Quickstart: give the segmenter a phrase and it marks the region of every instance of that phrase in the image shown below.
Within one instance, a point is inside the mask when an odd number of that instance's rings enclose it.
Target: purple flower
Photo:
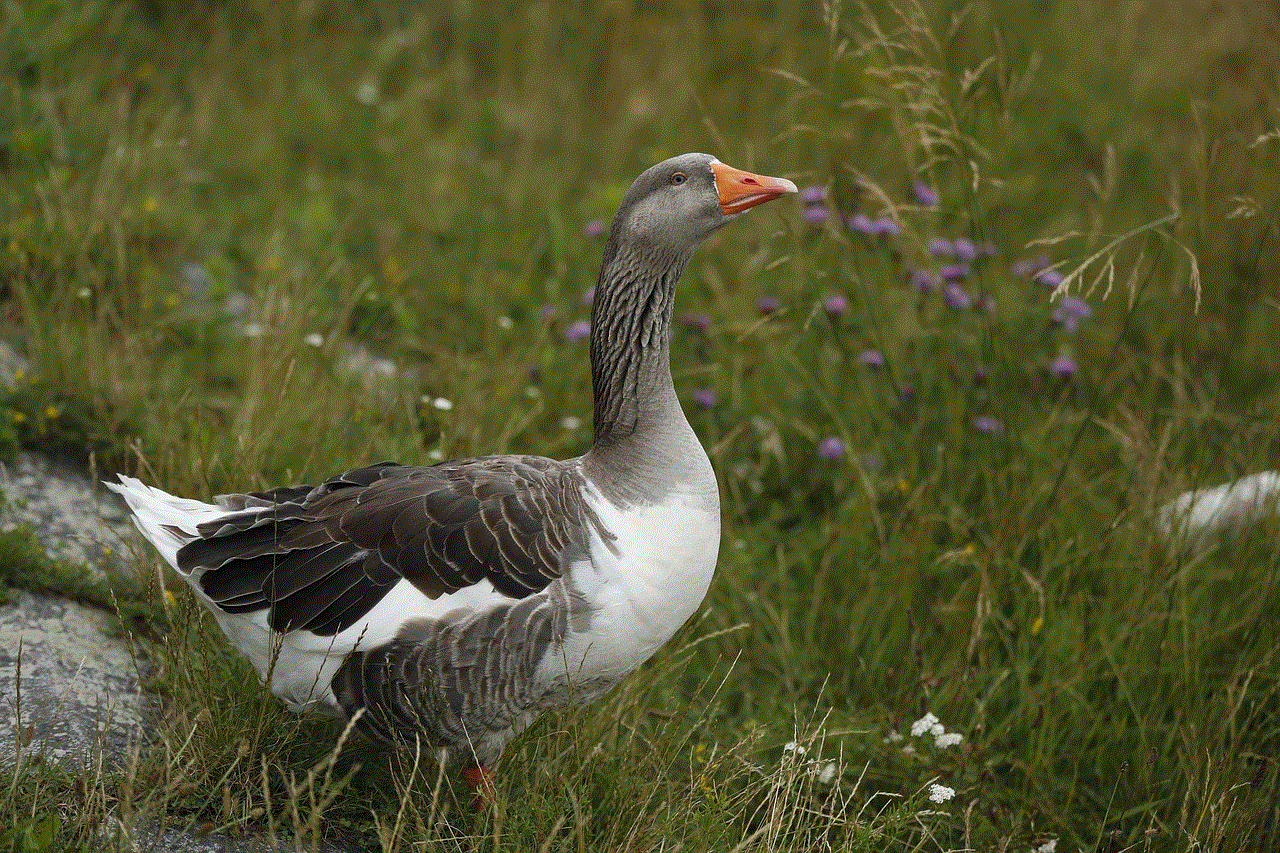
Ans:
[[[954,310],[965,310],[971,307],[972,303],[972,298],[964,289],[954,282],[948,282],[943,291],[943,296],[945,304],[950,308]]]
[[[993,258],[999,255],[998,247],[993,243],[988,241],[983,243],[978,247],[980,255],[987,258]]]
[[[1061,307],[1066,316],[1079,320],[1088,319],[1093,315],[1093,311],[1090,305],[1082,299],[1072,296],[1065,296],[1062,300]]]
[[[982,312],[989,316],[995,316],[997,309],[997,303],[994,296],[990,294],[983,294],[979,300],[979,307]]]
[[[1079,323],[1077,318],[1067,315],[1066,311],[1060,306],[1053,308],[1050,317],[1051,323],[1055,326],[1062,328],[1066,334],[1074,334],[1077,330]]]
[[[885,462],[884,457],[874,452],[863,453],[860,459],[861,464],[866,470],[874,472],[881,470],[884,466]]]
[[[1091,317],[1093,313],[1091,306],[1084,300],[1074,296],[1067,296],[1062,299],[1061,304],[1053,309],[1050,316],[1053,324],[1059,326],[1068,334],[1074,333],[1077,329],[1080,321]]]
[[[701,388],[695,390],[692,395],[693,402],[701,408],[708,409],[714,408],[717,404],[718,400],[715,391],[710,388]]]
[[[1074,360],[1067,356],[1063,356],[1053,360],[1049,365],[1049,372],[1055,377],[1059,379],[1068,381],[1074,378],[1079,372],[1079,366]]]
[[[824,438],[818,442],[817,449],[817,454],[820,458],[828,460],[836,460],[844,458],[846,451],[844,443],[840,438],[833,436],[829,436]]]
[[[816,185],[810,185],[800,190],[799,195],[799,199],[802,204],[809,205],[819,204],[825,201],[828,192],[824,186]]]
[[[973,380],[976,385],[985,385],[989,378],[989,370],[983,365],[977,365],[973,372]]]
[[[916,200],[920,205],[927,207],[933,207],[937,205],[939,200],[938,196],[935,190],[927,185],[919,181],[913,182],[913,193]]]
[[[911,284],[922,294],[930,294],[936,291],[938,287],[938,280],[935,274],[929,270],[914,270],[911,275]]]
[[[908,383],[901,383],[897,389],[897,395],[899,402],[905,404],[914,399],[915,395],[915,387]]]
[[[954,244],[950,241],[943,238],[934,237],[929,240],[927,246],[927,250],[932,256],[939,257],[952,256],[955,252]]]
[[[590,307],[593,303],[596,290],[595,285],[583,292],[581,299],[582,305]]]
[[[939,269],[939,273],[943,280],[950,282],[954,282],[962,280],[969,275],[970,269],[969,264],[960,263],[956,264],[945,265]]]
[[[837,320],[845,315],[849,309],[849,303],[847,298],[841,294],[837,294],[828,297],[823,300],[823,308],[831,320]]]
[[[680,319],[681,325],[693,332],[701,333],[706,331],[712,323],[711,317],[707,314],[698,312],[685,312]]]
[[[775,297],[766,295],[758,298],[756,302],[757,310],[763,315],[770,315],[777,312],[780,307],[780,301]]]
[[[565,331],[565,336],[568,341],[572,343],[581,341],[590,337],[591,331],[591,326],[589,322],[585,320],[579,320],[570,325]]]
[[[1056,270],[1050,269],[1045,269],[1038,272],[1035,277],[1036,281],[1047,288],[1053,289],[1058,287],[1062,282],[1064,278],[1061,273]]]
[[[980,432],[989,435],[1003,435],[1005,431],[1004,424],[998,419],[992,416],[986,415],[983,415],[973,418],[973,426]]]
[[[543,320],[549,320],[555,316],[556,311],[554,307],[550,305],[543,305],[538,308],[538,316]]]
[[[604,220],[598,219],[593,219],[584,224],[583,228],[583,232],[585,236],[592,239],[597,238],[605,232],[606,224]]]
[[[849,219],[849,228],[854,231],[870,235],[876,234],[874,223],[864,214],[857,214]]]
[[[827,208],[819,204],[807,207],[802,211],[802,217],[805,221],[816,225],[825,222],[829,216],[829,212]]]
[[[862,365],[873,368],[881,368],[885,366],[886,360],[883,354],[879,351],[875,349],[865,349],[857,357],[858,362]]]
[[[900,232],[900,227],[896,221],[890,217],[879,217],[871,223],[872,229],[872,233],[877,236],[883,237],[895,235]]]
[[[958,237],[953,243],[954,252],[957,259],[963,262],[970,263],[977,259],[978,255],[978,251],[975,245],[970,239],[963,237]]]

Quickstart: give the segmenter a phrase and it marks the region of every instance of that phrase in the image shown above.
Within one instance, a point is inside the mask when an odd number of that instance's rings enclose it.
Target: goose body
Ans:
[[[710,462],[680,408],[670,376],[668,346],[675,284],[694,249],[707,235],[748,208],[796,190],[790,181],[742,172],[700,153],[665,160],[642,174],[623,198],[606,246],[593,311],[591,344],[595,438],[586,455],[566,460],[514,455],[457,460],[423,468],[386,463],[351,470],[316,485],[220,496],[213,504],[177,497],[126,476],[108,485],[124,497],[141,532],[180,574],[276,695],[291,708],[359,716],[357,727],[375,740],[404,746],[422,740],[474,771],[467,781],[479,785],[509,739],[546,708],[591,702],[654,654],[700,605],[712,578],[720,536],[718,488]]]

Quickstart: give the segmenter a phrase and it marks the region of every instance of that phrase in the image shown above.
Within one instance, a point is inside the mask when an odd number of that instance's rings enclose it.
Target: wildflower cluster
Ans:
[[[793,762],[805,768],[820,784],[829,784],[838,776],[839,769],[835,761],[823,761],[817,758],[806,757],[809,751],[808,747],[793,739],[783,746],[783,763]]]
[[[876,412],[880,421],[848,412],[847,422],[867,423],[867,430],[817,430],[814,448],[818,458],[829,461],[871,453],[888,461],[890,482],[896,482],[895,458],[912,452],[912,439],[943,435],[971,444],[995,442],[1049,409],[1047,405],[1069,391],[1083,371],[1074,351],[1075,337],[1094,312],[1084,297],[1056,292],[1065,277],[1048,256],[1021,258],[1006,266],[995,242],[964,233],[942,232],[939,224],[965,219],[946,210],[939,193],[925,182],[915,181],[903,203],[889,212],[854,212],[838,215],[825,186],[808,186],[800,192],[806,223],[825,224],[818,237],[806,238],[806,255],[820,282],[815,305],[785,305],[773,295],[759,298],[758,309],[767,317],[787,308],[807,317],[826,317],[823,362],[839,366],[820,370],[822,399],[840,401]],[[829,239],[831,221],[847,227],[845,239]]]
[[[947,731],[937,716],[927,711],[922,717],[913,722],[909,730],[910,737],[916,740],[909,741],[900,733],[892,729],[887,732],[884,738],[886,743],[902,743],[902,751],[909,754],[917,751],[916,741],[927,738],[932,738],[933,746],[939,749],[945,749],[957,745],[963,741],[963,735]]]

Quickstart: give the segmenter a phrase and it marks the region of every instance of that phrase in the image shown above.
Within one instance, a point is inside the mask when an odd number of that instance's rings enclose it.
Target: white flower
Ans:
[[[947,802],[955,796],[955,789],[936,783],[930,783],[928,796],[931,801],[939,804]]]
[[[324,343],[324,336],[317,332],[314,332],[307,335],[304,340],[307,345],[316,348],[322,347]]]
[[[815,766],[815,775],[819,783],[824,784],[830,783],[835,777],[837,769],[835,762],[829,762]]]
[[[542,394],[538,386],[532,385],[525,386],[524,394],[531,399],[536,399]]]
[[[376,84],[371,80],[364,80],[359,86],[356,91],[356,97],[359,102],[367,106],[372,105],[377,101],[379,93]]]
[[[783,746],[783,752],[793,752],[799,755],[803,755],[807,753],[807,748],[795,741],[792,741]]]
[[[431,461],[436,462],[443,460],[443,453],[441,449],[437,448],[434,448],[427,453],[428,457]]]
[[[89,299],[92,293],[89,287],[81,287],[77,292],[78,297],[81,299]]]
[[[944,749],[958,744],[963,740],[963,736],[958,733],[940,733],[935,736],[935,746]]]
[[[503,315],[497,318],[497,325],[504,330],[509,330],[513,328],[514,322],[510,316]]]
[[[454,404],[446,398],[440,397],[436,397],[432,402],[433,407],[441,411],[448,411],[452,409]]]
[[[893,743],[902,741],[905,737],[903,735],[894,729],[889,729],[882,741],[888,743]]]
[[[578,417],[570,415],[563,418],[561,422],[562,428],[570,431],[578,429],[581,425],[581,421]]]
[[[1037,847],[1035,849],[1034,853],[1055,853],[1057,841],[1055,837],[1046,841]]]
[[[910,732],[912,737],[918,737],[931,730],[933,726],[939,723],[938,718],[931,712],[927,712],[924,716],[912,724]]]
[[[944,726],[940,723],[936,723],[929,728],[929,732],[935,739],[944,736],[945,732]]]
[[[255,322],[251,322],[244,325],[242,332],[245,337],[254,338],[260,337],[264,335],[265,331],[261,324]]]

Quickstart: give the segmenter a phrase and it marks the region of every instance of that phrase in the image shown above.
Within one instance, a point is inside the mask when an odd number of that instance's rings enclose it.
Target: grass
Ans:
[[[1263,4],[1093,7],[980,4],[530,6],[347,4],[336,0],[277,11],[275,4],[35,3],[3,7],[1,323],[34,367],[1,406],[0,444],[76,448],[190,496],[316,479],[364,460],[427,461],[482,452],[580,453],[590,440],[586,347],[563,338],[594,282],[600,247],[582,224],[609,216],[633,175],[663,156],[689,149],[828,189],[823,224],[774,203],[714,237],[688,268],[676,310],[710,315],[707,329],[680,328],[672,351],[678,389],[721,477],[726,530],[717,577],[704,608],[655,661],[591,710],[548,716],[507,750],[493,816],[464,815],[434,764],[352,743],[332,757],[341,729],[284,713],[186,596],[137,591],[163,630],[148,643],[168,712],[157,745],[124,772],[81,777],[35,766],[14,771],[0,796],[1,843],[20,850],[101,848],[103,826],[193,825],[235,833],[271,832],[305,846],[321,835],[386,850],[1036,850],[1268,850],[1280,843],[1280,651],[1273,626],[1280,604],[1280,548],[1274,523],[1185,555],[1156,538],[1153,509],[1183,490],[1274,467],[1280,452],[1277,328],[1280,26]],[[910,283],[913,269],[938,270],[930,238],[995,244],[958,283],[975,307],[957,311]],[[1068,334],[1047,289],[1009,265],[1042,255],[1094,312]],[[340,366],[357,343],[398,366],[397,378],[372,382]],[[945,749],[909,729],[928,710],[963,741]],[[844,226],[853,214],[893,218],[901,233],[874,239]],[[936,207],[915,200],[915,180],[939,193]],[[840,439],[842,459],[816,456],[825,438]],[[1079,366],[1070,380],[1049,370],[1062,357]],[[956,790],[949,802],[929,801],[933,783]],[[886,356],[883,370],[859,362],[868,348]],[[691,403],[696,389],[715,391],[713,408]],[[246,295],[243,316],[223,306]]]

